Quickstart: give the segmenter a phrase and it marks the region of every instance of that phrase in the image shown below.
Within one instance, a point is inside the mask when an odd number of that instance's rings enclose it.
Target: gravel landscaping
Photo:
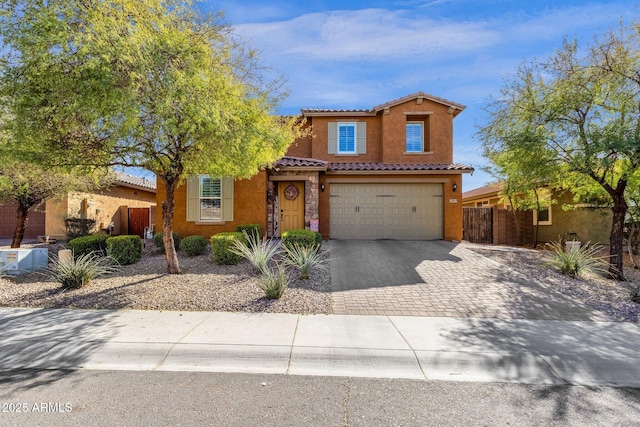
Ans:
[[[75,290],[63,290],[58,283],[50,280],[41,272],[0,279],[0,306],[99,309],[142,309],[198,311],[232,311],[307,314],[327,314],[332,312],[331,281],[328,266],[314,269],[309,280],[300,280],[295,269],[289,269],[290,285],[280,300],[268,300],[259,286],[259,276],[249,262],[244,261],[234,266],[215,265],[210,254],[188,258],[180,250],[179,257],[183,273],[179,275],[167,275],[165,257],[153,248],[146,248],[141,260],[135,264],[122,267],[122,272],[116,276],[94,280],[89,286]],[[594,276],[584,279],[575,279],[561,274],[547,264],[547,252],[501,247],[476,247],[469,245],[471,249],[519,272],[548,284],[575,300],[602,311],[619,321],[640,322],[640,304],[630,301],[631,288],[640,284],[640,270],[624,269],[628,282],[617,282]],[[49,246],[50,252],[55,252],[64,246],[58,244]]]
[[[331,313],[330,277],[328,268],[315,268],[308,280],[299,280],[294,269],[288,270],[291,279],[287,290],[279,300],[268,300],[259,286],[259,276],[249,262],[244,260],[237,265],[215,265],[209,250],[205,256],[186,257],[180,250],[179,255],[182,275],[167,275],[165,257],[154,249],[145,249],[143,258],[135,264],[121,267],[122,273],[113,277],[95,279],[89,286],[74,290],[63,290],[57,282],[49,281],[45,275],[37,272],[0,280],[0,306],[100,309],[131,309],[205,311],[232,311],[313,314]],[[59,246],[50,248],[53,253],[58,250]]]
[[[603,278],[594,274],[589,275],[585,278],[573,278],[559,273],[555,268],[548,265],[550,252],[542,250],[530,250],[517,248],[499,247],[486,247],[482,248],[469,246],[470,249],[512,269],[549,285],[560,292],[581,303],[606,313],[617,321],[640,322],[640,304],[630,301],[630,291],[636,286],[640,285],[640,270],[631,268],[628,256],[625,253],[625,263],[624,274],[627,282],[619,282]]]

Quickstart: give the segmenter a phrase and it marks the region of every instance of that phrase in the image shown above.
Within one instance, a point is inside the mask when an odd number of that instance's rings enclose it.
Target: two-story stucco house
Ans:
[[[270,236],[278,236],[286,230],[308,228],[320,231],[325,239],[332,238],[356,239],[462,240],[462,174],[472,172],[472,167],[453,163],[453,120],[465,107],[454,102],[420,92],[364,110],[320,109],[303,109],[302,113],[314,136],[294,141],[285,156],[247,181],[204,176],[192,176],[176,191],[174,229],[181,236],[198,234],[207,237],[219,232],[235,230],[236,225],[256,223]],[[158,203],[162,203],[163,189],[158,188]],[[155,223],[161,223],[160,209]]]

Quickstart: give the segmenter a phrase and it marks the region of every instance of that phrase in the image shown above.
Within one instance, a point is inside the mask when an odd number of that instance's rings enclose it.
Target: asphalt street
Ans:
[[[109,426],[130,425],[143,426],[176,425],[256,426],[511,426],[640,426],[640,389],[559,385],[535,385],[334,377],[223,373],[184,372],[20,370],[0,372],[1,402],[0,425],[7,426]]]

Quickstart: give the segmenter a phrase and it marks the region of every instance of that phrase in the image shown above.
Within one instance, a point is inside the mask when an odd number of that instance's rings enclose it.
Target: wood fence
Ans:
[[[473,243],[482,243],[489,244],[493,243],[493,208],[489,207],[480,207],[478,208],[463,208],[463,239]]]
[[[468,208],[463,208],[463,239],[472,243],[495,244],[503,244],[515,246],[522,246],[533,242],[533,218],[532,211],[513,211],[495,206],[488,207]]]

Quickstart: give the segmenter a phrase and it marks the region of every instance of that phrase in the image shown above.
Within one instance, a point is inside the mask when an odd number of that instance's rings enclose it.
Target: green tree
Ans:
[[[623,280],[623,229],[628,206],[626,198],[629,179],[640,166],[640,79],[636,71],[640,68],[640,34],[638,25],[610,32],[600,37],[585,49],[579,49],[577,42],[565,42],[562,48],[546,61],[526,63],[521,66],[514,77],[503,86],[499,95],[487,109],[489,115],[487,124],[479,129],[478,134],[482,141],[485,155],[501,175],[507,177],[515,170],[525,174],[530,170],[530,180],[543,180],[553,186],[561,186],[564,177],[575,175],[588,179],[602,188],[610,197],[613,215],[610,239],[610,273],[615,279]]]
[[[162,227],[168,271],[179,274],[180,268],[173,242],[174,192],[190,173],[217,176],[249,177],[284,154],[299,128],[293,119],[278,118],[273,114],[283,95],[277,80],[266,82],[255,52],[247,49],[235,35],[215,17],[204,16],[187,1],[173,0],[160,1],[52,0],[45,6],[34,0],[10,1],[2,36],[7,46],[8,69],[2,82],[5,95],[13,93],[9,104],[16,134],[29,135],[37,128],[44,131],[38,144],[25,144],[24,156],[42,162],[70,162],[75,165],[114,165],[142,167],[154,173],[166,190],[162,210]]]
[[[0,166],[0,203],[12,202],[17,205],[16,216],[16,224],[11,245],[12,248],[19,248],[23,239],[29,213],[41,206],[45,201],[63,196],[70,191],[88,191],[104,185],[108,182],[96,180],[89,176],[76,175],[67,171],[57,171],[42,168],[32,164],[21,162],[11,161],[5,155]]]

